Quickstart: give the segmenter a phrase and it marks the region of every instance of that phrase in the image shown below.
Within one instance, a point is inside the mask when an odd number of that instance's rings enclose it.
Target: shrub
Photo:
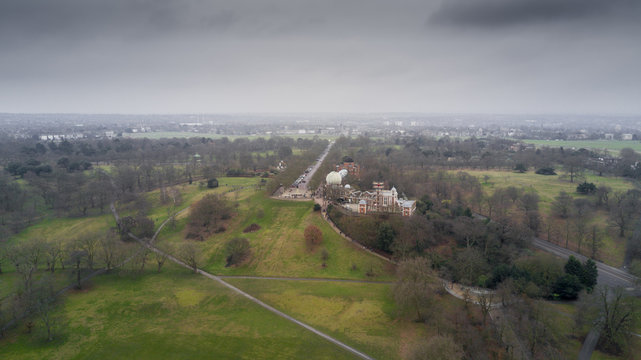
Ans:
[[[320,211],[321,209],[321,205],[316,203],[317,204],[314,204],[313,210],[316,211]]]
[[[587,195],[589,194],[593,194],[596,192],[596,188],[595,184],[591,183],[584,182],[584,183],[578,185],[576,189],[578,193]]]
[[[239,264],[249,256],[250,252],[250,246],[249,241],[245,238],[237,237],[232,239],[227,242],[225,248],[227,257],[226,260],[227,262],[226,267]]]
[[[210,188],[217,188],[219,185],[218,180],[216,178],[212,178],[207,181],[207,187]]]
[[[557,175],[554,168],[548,167],[537,169],[535,173],[541,175]]]
[[[312,249],[316,246],[322,243],[323,237],[321,230],[317,227],[313,225],[308,225],[304,231],[304,237],[307,244],[310,249]]]
[[[253,232],[257,231],[261,228],[258,224],[254,223],[252,223],[252,224],[246,227],[243,231],[245,233]]]
[[[574,300],[578,298],[579,293],[583,287],[579,279],[576,275],[566,274],[559,278],[556,283],[554,287],[554,291],[561,299],[568,300]]]
[[[220,220],[225,220],[231,218],[232,208],[228,201],[224,197],[212,194],[208,194],[192,206],[190,213],[188,230],[192,238],[197,238],[202,231],[205,235],[221,228]]]
[[[518,173],[523,173],[527,171],[527,167],[522,163],[518,163],[514,168],[514,170],[520,172]]]
[[[324,269],[327,266],[326,263],[329,258],[329,252],[325,249],[324,248],[321,254],[322,266]]]

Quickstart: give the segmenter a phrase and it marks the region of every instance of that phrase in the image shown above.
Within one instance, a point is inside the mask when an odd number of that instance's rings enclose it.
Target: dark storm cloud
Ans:
[[[448,0],[443,2],[440,8],[430,16],[430,22],[438,24],[444,24],[456,26],[500,27],[513,25],[547,23],[583,20],[590,19],[598,21],[606,20],[623,21],[639,21],[640,8],[639,1],[633,0]]]

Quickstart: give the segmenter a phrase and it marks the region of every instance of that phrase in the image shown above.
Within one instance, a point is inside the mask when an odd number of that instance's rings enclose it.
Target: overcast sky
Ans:
[[[0,0],[0,112],[168,113],[285,112],[430,112],[483,113],[596,113],[641,114],[641,0],[427,0],[419,1],[337,0],[289,1],[249,0],[218,1],[204,0]]]

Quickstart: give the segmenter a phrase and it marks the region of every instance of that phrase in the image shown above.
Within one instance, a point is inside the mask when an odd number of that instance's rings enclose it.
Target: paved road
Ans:
[[[610,266],[600,262],[596,261],[596,263],[598,270],[598,283],[610,286],[611,287],[622,287],[631,290],[634,288],[637,278],[623,270]],[[532,243],[535,247],[563,258],[568,258],[571,254],[582,261],[586,261],[586,257],[575,252],[538,238],[534,238]]]
[[[622,287],[627,290],[631,291],[636,289],[636,282],[638,278],[621,269],[607,265],[599,261],[595,261],[598,271],[598,283],[612,287]],[[588,258],[575,252],[539,238],[535,237],[532,241],[532,245],[537,248],[565,259],[572,255],[582,261],[584,261]],[[487,219],[487,217],[479,214],[475,214],[474,217],[478,219]]]
[[[299,189],[304,190],[302,191],[307,191],[308,189],[307,187],[310,180],[311,180],[315,173],[319,168],[322,163],[329,152],[331,148],[334,144],[335,143],[334,141],[330,141],[329,145],[327,147],[324,151],[320,156],[318,161],[316,161],[312,167],[312,168],[309,173],[305,174],[304,183],[299,184]]]

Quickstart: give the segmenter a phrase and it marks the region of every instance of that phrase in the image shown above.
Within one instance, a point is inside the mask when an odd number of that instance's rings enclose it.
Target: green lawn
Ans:
[[[495,170],[465,170],[465,172],[477,177],[485,190],[491,193],[496,188],[504,188],[510,186],[521,187],[527,189],[531,189],[539,195],[541,202],[541,209],[548,210],[555,197],[560,191],[564,191],[576,197],[583,196],[576,193],[577,181],[572,182],[562,177],[562,171],[558,171],[559,175],[546,176],[536,174],[530,168],[530,171],[523,173]],[[585,181],[593,183],[597,186],[608,186],[614,191],[626,191],[635,187],[633,183],[626,179],[617,177],[599,176],[585,172]],[[485,175],[489,176],[488,182],[483,179]]]
[[[58,239],[68,240],[76,238],[80,236],[92,235],[116,226],[115,221],[107,206],[104,214],[97,216],[78,218],[49,218],[41,221],[27,228],[21,232],[9,238],[9,243],[17,242],[32,238],[49,240]]]
[[[641,141],[604,140],[533,140],[527,139],[529,140],[519,140],[526,143],[530,143],[534,144],[538,147],[546,146],[553,147],[576,148],[576,149],[583,148],[595,150],[606,150],[617,155],[622,148],[631,148],[638,152],[641,152]]]
[[[323,331],[377,359],[397,359],[404,346],[419,336],[427,334],[425,326],[408,320],[399,319],[391,291],[391,285],[381,284],[336,283],[328,282],[235,279],[225,279],[236,286],[250,293],[269,304]]]
[[[193,182],[191,185],[186,183],[172,187],[180,192],[182,201],[178,206],[173,207],[171,200],[165,204],[161,203],[160,189],[153,190],[145,195],[150,204],[152,209],[148,215],[158,226],[167,219],[171,211],[177,211],[187,207],[191,204],[199,200],[206,195],[211,193],[218,194],[222,194],[234,189],[245,188],[251,188],[243,192],[253,191],[253,186],[258,185],[261,179],[257,177],[223,177],[218,178],[219,184],[219,188],[210,189],[201,187],[197,182]],[[126,214],[124,211],[121,215]]]
[[[242,358],[247,359],[354,359],[351,354],[294,324],[266,310],[210,280],[168,264],[160,274],[148,272],[142,276],[110,274],[96,278],[88,291],[75,292],[66,296],[65,304],[55,312],[60,326],[55,341],[48,343],[42,340],[39,327],[33,334],[27,334],[22,326],[0,341],[1,359],[159,359],[207,358],[220,359]]]
[[[353,244],[339,236],[321,217],[319,212],[313,212],[313,202],[286,201],[269,198],[262,192],[255,192],[249,196],[246,192],[239,200],[239,215],[230,221],[226,232],[214,235],[202,243],[203,251],[207,260],[206,269],[216,274],[306,277],[344,278],[353,279],[392,279],[393,267],[384,260],[364,252]],[[226,267],[226,255],[224,251],[224,245],[227,240],[237,236],[248,237],[252,250],[252,255],[249,261],[237,267]],[[187,220],[183,218],[178,223],[175,229],[165,228],[159,236],[160,245],[171,242],[175,246],[184,241],[185,225]],[[311,252],[305,244],[303,234],[305,227],[311,224],[319,227],[323,234],[323,243]],[[258,224],[262,229],[252,233],[243,233],[244,229],[252,223]],[[330,256],[326,263],[326,267],[322,267],[321,255],[324,248]],[[368,277],[368,272],[374,275]]]

